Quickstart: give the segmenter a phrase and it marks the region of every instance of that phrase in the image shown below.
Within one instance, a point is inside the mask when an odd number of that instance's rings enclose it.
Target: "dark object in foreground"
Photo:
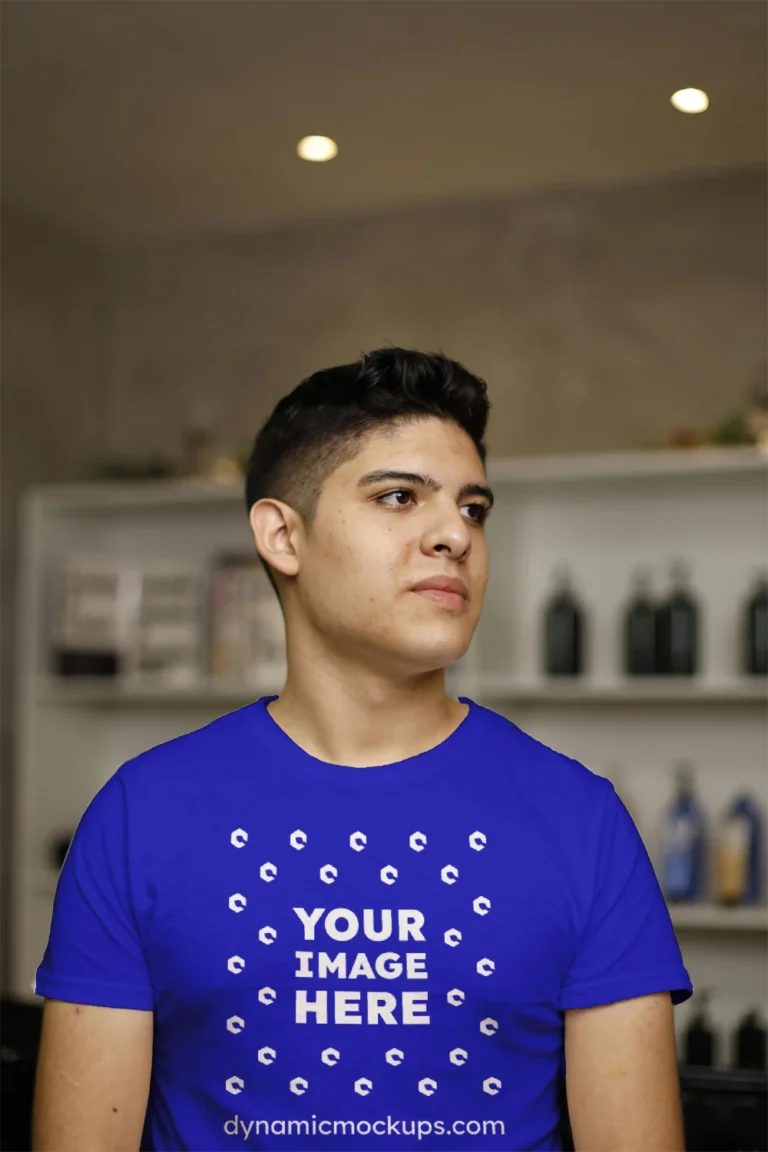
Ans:
[[[768,1148],[768,1074],[763,1071],[753,1071],[719,1068],[702,1068],[681,1066],[680,1070],[687,1152],[765,1152]]]
[[[768,1152],[768,1074],[764,1071],[750,1071],[725,1068],[705,1068],[680,1065],[679,1070],[684,1121],[686,1152]],[[575,1152],[567,1109],[567,1100],[563,1080],[560,1101],[561,1118],[560,1133],[563,1152]]]
[[[42,1020],[42,1008],[40,1004],[27,1004],[3,998],[0,1010],[0,1034],[1,1038],[0,1057],[0,1152],[28,1152],[31,1147],[31,1122],[35,1072]]]

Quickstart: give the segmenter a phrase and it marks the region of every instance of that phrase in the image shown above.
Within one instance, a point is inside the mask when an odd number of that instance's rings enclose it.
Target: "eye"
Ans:
[[[404,495],[412,499],[414,498],[414,494],[411,489],[401,488],[381,495],[375,498],[375,503],[380,503],[392,497],[396,497]],[[399,504],[390,504],[384,506],[393,507],[405,507],[408,505],[397,503]]]
[[[477,503],[472,504],[466,505],[463,507],[473,510],[476,514],[473,518],[476,524],[484,525],[490,513],[490,509],[486,505]]]
[[[406,508],[408,503],[399,502],[399,497],[407,497],[409,502],[415,500],[415,493],[409,488],[400,488],[375,497],[375,503],[392,508]],[[485,504],[477,503],[463,505],[463,509],[470,509],[472,514],[469,518],[475,523],[481,526],[487,521],[490,510]],[[396,503],[384,504],[384,501],[391,500],[392,496],[396,498]]]

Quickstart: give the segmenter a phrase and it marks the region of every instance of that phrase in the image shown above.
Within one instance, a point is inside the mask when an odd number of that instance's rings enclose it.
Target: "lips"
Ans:
[[[450,591],[430,588],[416,590],[416,594],[425,599],[431,600],[445,609],[452,610],[462,610],[466,607],[468,602],[464,597],[457,593]]]
[[[413,586],[412,590],[417,592],[426,591],[432,591],[450,593],[461,597],[465,600],[469,598],[467,585],[462,580],[456,577],[449,577],[434,577],[425,579]]]

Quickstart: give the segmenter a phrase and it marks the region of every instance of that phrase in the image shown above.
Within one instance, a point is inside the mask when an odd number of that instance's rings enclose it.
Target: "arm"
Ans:
[[[608,1004],[565,1012],[566,1087],[571,1128],[576,1152],[685,1152],[678,1069],[673,1022],[673,1006],[669,993],[657,993]]]
[[[152,1057],[153,1015],[151,1011],[99,1007],[47,999],[45,1003],[35,1085],[32,1145],[34,1152],[137,1152],[140,1145],[149,1091]]]

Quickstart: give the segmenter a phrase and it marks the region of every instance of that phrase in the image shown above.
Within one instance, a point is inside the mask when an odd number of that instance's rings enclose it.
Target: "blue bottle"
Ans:
[[[725,814],[719,828],[716,858],[717,894],[718,902],[727,905],[753,904],[761,899],[761,869],[763,845],[762,819],[757,805],[747,793],[735,797]]]
[[[666,899],[670,902],[695,901],[701,897],[704,877],[704,822],[702,810],[694,795],[692,766],[686,761],[681,761],[675,771],[676,793],[667,813],[665,822],[662,867],[662,886]]]

